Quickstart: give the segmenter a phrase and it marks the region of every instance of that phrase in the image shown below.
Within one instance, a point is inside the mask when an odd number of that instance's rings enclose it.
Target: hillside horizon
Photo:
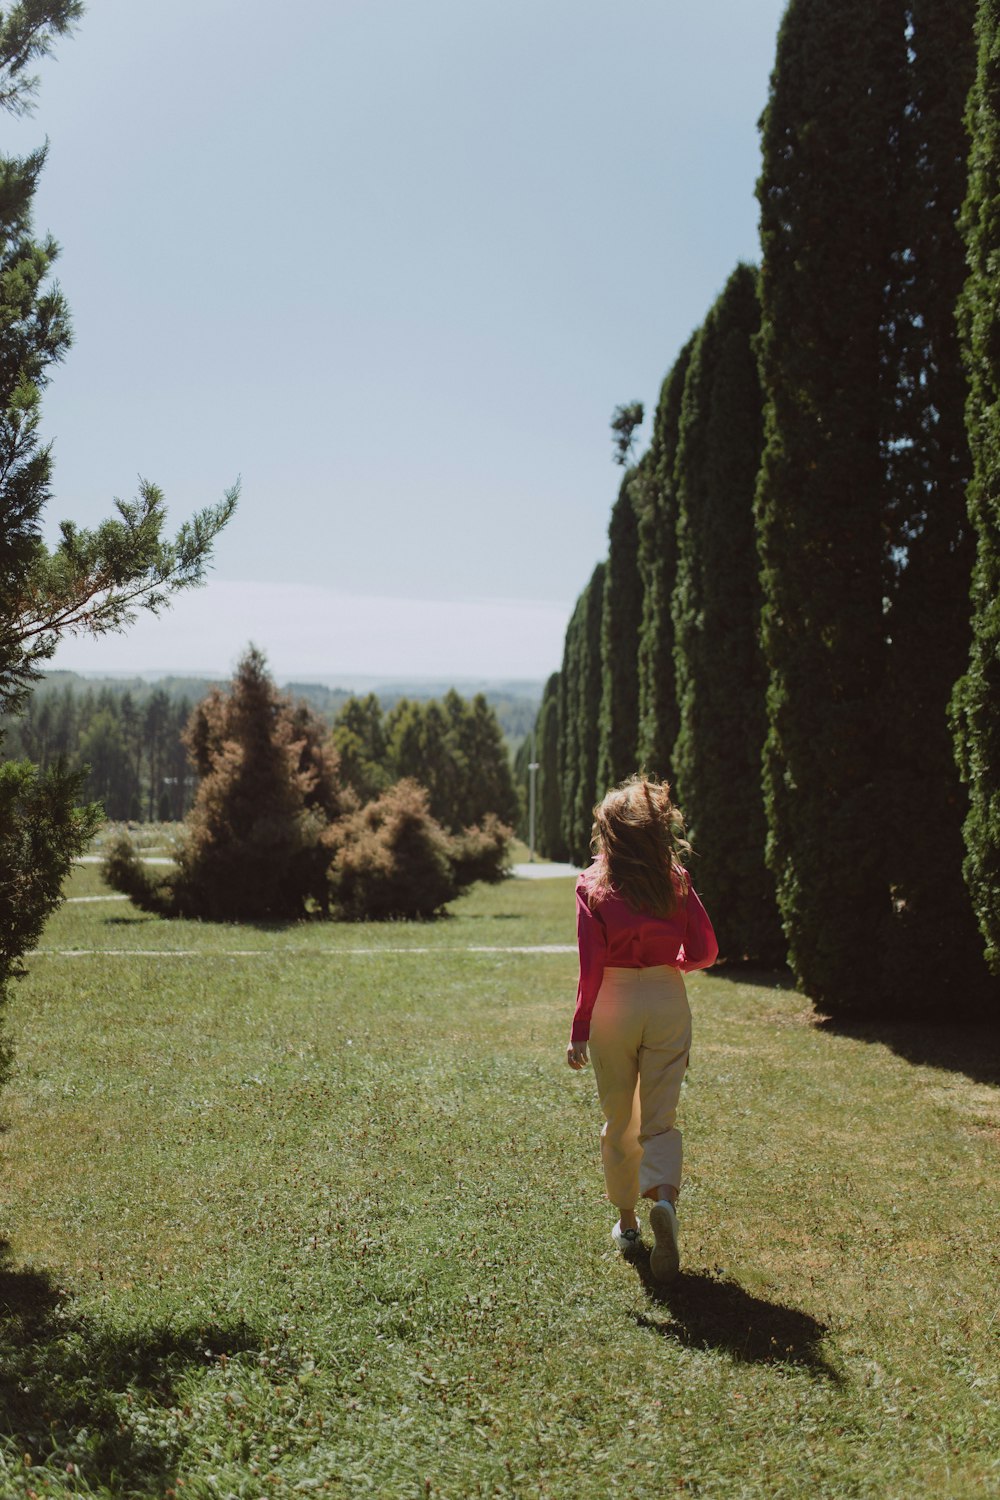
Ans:
[[[304,674],[282,675],[279,684],[283,690],[292,691],[319,688],[350,693],[369,692],[416,696],[437,696],[453,688],[464,696],[478,693],[514,693],[518,696],[541,699],[545,679],[502,677],[425,676],[400,674]],[[108,682],[120,686],[132,682],[150,684],[176,682],[212,684],[229,680],[232,670],[218,672],[157,669],[91,672],[58,669],[44,673],[42,680],[48,683],[79,682],[92,686]]]

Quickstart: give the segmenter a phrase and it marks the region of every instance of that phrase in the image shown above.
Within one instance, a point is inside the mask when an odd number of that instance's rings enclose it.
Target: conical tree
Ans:
[[[642,612],[642,586],[638,558],[639,541],[638,520],[632,493],[638,470],[628,470],[622,481],[609,524],[609,552],[603,597],[601,633],[601,698],[599,711],[597,781],[602,788],[615,785],[636,770],[639,708],[638,651]],[[648,453],[637,469],[649,463]]]
[[[387,759],[392,779],[412,779],[428,791],[430,813],[445,829],[453,833],[482,822],[490,814],[508,826],[516,822],[519,810],[509,756],[497,716],[482,693],[469,702],[452,689],[441,702],[430,700],[423,703],[400,700],[389,715],[386,730],[388,744]]]
[[[44,148],[21,159],[0,156],[0,713],[18,710],[44,662],[67,632],[101,633],[127,625],[140,608],[161,609],[174,591],[200,581],[215,536],[235,506],[235,490],[221,507],[195,515],[171,546],[163,540],[164,508],[156,487],[144,483],[139,501],[118,505],[118,517],[89,532],[64,521],[58,546],[48,549],[42,535],[45,508],[51,497],[52,452],[41,440],[40,401],[53,367],[69,347],[70,331],[66,301],[49,278],[59,249],[50,236],[34,237],[31,211],[45,157]],[[0,1003],[7,978],[18,971],[20,957],[33,946],[49,913],[59,904],[62,881],[97,826],[101,809],[77,806],[84,778],[54,764],[43,774],[26,761],[0,764]],[[27,71],[82,14],[81,0],[25,0],[0,12],[0,110],[22,115],[29,108],[36,81]]]
[[[559,778],[562,840],[571,858],[574,847],[574,813],[579,775],[580,698],[581,694],[580,663],[585,626],[588,589],[577,600],[566,629],[562,663],[559,675]]]
[[[389,764],[392,782],[402,779],[413,780],[427,791],[431,817],[446,827],[459,827],[459,803],[465,779],[465,769],[458,759],[458,748],[449,732],[449,723],[441,704],[434,699],[424,703],[401,699],[390,713],[387,725]]]
[[[996,269],[1000,256],[1000,3],[996,0],[980,0],[977,19],[978,69],[968,115],[972,144],[968,197],[962,219],[971,268],[960,306],[962,336],[970,383],[968,412],[973,471],[968,495],[969,513],[977,547],[972,584],[972,645],[966,672],[955,691],[954,718],[959,760],[971,797],[965,832],[967,847],[965,874],[992,974],[1000,975],[1000,425],[1000,313],[996,292]]]
[[[888,772],[886,791],[888,870],[894,911],[893,932],[880,987],[889,1007],[904,1013],[937,1008],[946,996],[950,1014],[973,1012],[986,1003],[990,982],[979,948],[973,909],[962,876],[967,797],[959,781],[947,711],[953,687],[969,660],[969,590],[975,549],[965,501],[971,465],[965,428],[966,381],[961,362],[955,307],[966,275],[965,250],[958,223],[967,177],[968,138],[963,114],[975,73],[974,0],[957,0],[943,7],[934,0],[915,0],[909,7],[907,99],[898,136],[898,185],[894,196],[897,249],[886,330],[886,428],[884,439],[888,472],[887,577],[888,675],[887,682]]]
[[[755,268],[738,266],[698,333],[686,375],[676,464],[677,562],[673,617],[680,726],[673,759],[676,787],[696,853],[699,888],[713,916],[723,957],[777,964],[784,961],[785,945],[776,907],[773,877],[765,862],[766,826],[760,768],[766,731],[766,674],[760,642],[761,595],[755,537],[753,502],[762,445],[762,396],[754,346],[760,320]]]
[[[597,749],[601,686],[600,649],[604,583],[606,564],[598,564],[578,601],[567,629],[562,670],[560,677],[561,778],[560,782],[563,836],[571,859],[580,864],[587,862],[597,790]]]
[[[639,765],[648,772],[672,780],[672,758],[679,726],[675,677],[674,642],[671,603],[676,575],[676,509],[675,466],[684,383],[693,345],[693,338],[684,346],[663,383],[655,418],[651,446],[633,477],[632,494],[638,520],[638,567],[643,597],[637,655],[638,726],[636,756]]]
[[[386,763],[388,751],[382,709],[376,694],[371,693],[363,698],[351,697],[343,704],[334,722],[333,737],[339,759],[341,780],[352,789],[362,803],[372,800],[388,787],[389,779]]]
[[[535,728],[526,734],[515,751],[513,761],[513,776],[518,799],[518,817],[513,826],[517,838],[526,843],[530,841],[529,797],[531,777],[530,767],[534,756]],[[538,848],[536,827],[535,848]]]
[[[536,724],[535,751],[538,764],[536,795],[538,850],[544,857],[558,861],[568,860],[569,854],[562,830],[559,764],[559,734],[560,673],[552,673],[546,684]]]
[[[185,733],[191,760],[201,779],[178,854],[176,871],[158,879],[149,875],[125,841],[113,850],[105,867],[106,880],[141,905],[168,915],[187,915],[230,921],[294,919],[303,915],[310,899],[324,906],[329,849],[324,832],[341,811],[335,752],[327,730],[306,706],[296,706],[279,694],[260,652],[252,647],[245,653],[227,690],[214,690],[194,711]]]
[[[513,825],[520,814],[509,755],[498,718],[482,692],[467,701],[453,689],[446,695],[443,705],[460,780],[455,789],[455,809],[451,820],[442,816],[441,822],[453,832],[476,824],[488,813],[492,813],[507,825]]]
[[[862,1008],[871,1001],[858,979],[858,953],[877,954],[885,947],[891,916],[887,862],[885,722],[884,533],[886,475],[883,449],[882,368],[885,291],[893,271],[895,162],[891,146],[900,123],[900,74],[907,64],[903,7],[857,0],[832,7],[824,0],[791,0],[782,24],[763,128],[763,170],[759,185],[763,253],[761,367],[766,394],[765,445],[757,502],[764,593],[763,642],[770,673],[765,788],[770,833],[768,848],[792,964],[807,994],[827,1007]]]

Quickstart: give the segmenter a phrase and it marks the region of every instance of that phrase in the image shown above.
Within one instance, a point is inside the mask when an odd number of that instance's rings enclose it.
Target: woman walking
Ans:
[[[680,1268],[676,1204],[681,1184],[682,1146],[675,1119],[691,1041],[691,1018],[682,973],[712,966],[719,952],[712,925],[682,865],[680,855],[690,847],[683,838],[683,818],[671,802],[669,785],[634,776],[609,793],[595,809],[592,865],[578,878],[576,890],[580,975],[567,1061],[575,1071],[587,1065],[589,1047],[605,1123],[600,1137],[607,1195],[620,1214],[611,1236],[623,1252],[642,1243],[635,1210],[639,1195],[653,1201],[649,1223],[655,1239],[650,1261],[652,1275],[661,1280],[671,1280]]]

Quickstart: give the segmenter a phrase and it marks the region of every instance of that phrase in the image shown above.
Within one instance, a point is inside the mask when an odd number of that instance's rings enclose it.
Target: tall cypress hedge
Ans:
[[[552,673],[546,683],[536,723],[535,744],[535,755],[538,766],[536,789],[536,834],[538,850],[544,857],[561,861],[568,859],[568,852],[562,831],[559,762],[559,695],[560,673]]]
[[[677,566],[673,611],[679,727],[673,762],[677,791],[697,855],[696,881],[713,917],[723,957],[777,964],[784,960],[785,944],[778,917],[773,877],[765,862],[766,828],[760,766],[766,732],[765,696],[766,674],[760,642],[761,595],[754,526],[754,496],[763,440],[762,395],[754,345],[760,322],[756,269],[740,264],[710,312],[695,341],[685,380],[676,464]]]
[[[762,560],[764,649],[770,672],[765,770],[769,857],[794,970],[807,993],[828,1009],[863,1009],[873,1000],[858,960],[884,950],[891,914],[886,864],[883,577],[885,468],[881,443],[881,367],[884,289],[891,279],[893,246],[894,133],[899,125],[898,70],[906,64],[902,9],[883,0],[791,0],[782,23],[763,128],[763,168],[759,187],[763,255],[760,357],[766,395],[765,446],[757,496],[758,537]]]
[[[638,706],[638,650],[642,611],[642,587],[638,559],[638,520],[633,499],[634,483],[650,460],[647,452],[637,470],[629,470],[624,477],[609,522],[609,551],[603,599],[601,631],[601,680],[597,780],[602,788],[613,786],[637,770]]]
[[[893,934],[881,980],[884,1008],[906,1013],[936,1008],[946,996],[950,1012],[976,1010],[991,987],[962,870],[964,847],[962,826],[968,800],[959,780],[948,713],[950,695],[970,656],[969,589],[975,551],[965,503],[971,465],[965,426],[966,380],[962,367],[955,308],[966,274],[965,248],[957,225],[967,182],[968,136],[963,115],[975,73],[974,0],[913,0],[908,9],[906,103],[897,137],[896,252],[885,331],[884,443],[887,461],[887,765],[886,790],[888,873],[894,911]]]
[[[954,692],[954,720],[959,761],[971,797],[965,832],[967,851],[965,873],[992,973],[1000,975],[1000,424],[1000,311],[997,300],[997,265],[1000,260],[1000,0],[980,0],[978,15],[978,71],[969,103],[968,121],[972,140],[968,195],[962,220],[971,269],[960,305],[961,331],[970,384],[968,425],[973,467],[967,502],[977,547],[972,583],[972,645],[966,672]]]
[[[642,591],[642,604],[638,648],[638,722],[637,761],[645,771],[671,780],[673,776],[672,757],[679,726],[675,678],[673,629],[671,603],[676,573],[676,498],[674,474],[684,383],[694,341],[693,337],[684,346],[662,384],[649,451],[638,468],[631,489],[638,519],[638,566]]]
[[[560,683],[560,738],[562,833],[570,858],[581,865],[588,861],[593,806],[597,796],[597,743],[601,691],[600,648],[604,584],[606,565],[601,561],[578,600],[567,629]]]

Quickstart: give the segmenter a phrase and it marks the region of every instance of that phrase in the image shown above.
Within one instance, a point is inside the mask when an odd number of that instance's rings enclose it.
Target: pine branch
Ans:
[[[83,14],[83,0],[20,0],[4,14],[0,11],[0,107],[19,117],[31,112],[38,79],[24,71],[32,62],[49,54],[55,38],[71,31],[73,23]]]
[[[142,481],[139,501],[115,501],[121,520],[110,519],[93,531],[83,530],[68,522],[61,523],[62,541],[51,554],[39,547],[24,599],[13,623],[13,637],[32,658],[48,655],[60,634],[81,633],[97,636],[126,627],[143,608],[157,614],[177,592],[202,583],[214,540],[232,516],[239,496],[239,483],[233,486],[218,505],[205,508],[183,525],[174,541],[164,541],[161,535],[165,517],[162,495],[156,486]]]

